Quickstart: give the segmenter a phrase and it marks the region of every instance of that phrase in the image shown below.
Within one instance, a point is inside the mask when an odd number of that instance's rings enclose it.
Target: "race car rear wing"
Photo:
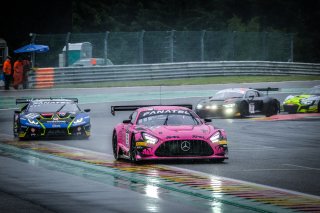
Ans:
[[[124,105],[122,106],[111,106],[111,114],[114,115],[115,115],[116,110],[117,111],[131,111],[135,110],[139,108],[145,107],[149,107],[158,106],[156,105]],[[177,106],[184,107],[188,108],[192,110],[192,107],[194,107],[190,104],[179,104],[175,105],[157,105],[160,106]]]
[[[48,98],[20,98],[16,99],[16,105],[19,104],[26,104],[33,100],[64,100],[62,99],[66,100],[70,100],[76,103],[78,103],[78,98],[54,98],[50,97]]]
[[[250,88],[253,89],[260,91],[266,91],[268,96],[268,92],[271,91],[279,91],[279,88],[274,88],[269,87],[265,88]]]

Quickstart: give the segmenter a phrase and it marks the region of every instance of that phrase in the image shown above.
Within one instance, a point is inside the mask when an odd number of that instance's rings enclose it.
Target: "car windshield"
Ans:
[[[28,112],[40,113],[47,112],[76,112],[80,111],[79,107],[74,103],[62,102],[54,102],[49,101],[47,102],[38,102],[30,103],[28,107]]]
[[[216,94],[211,97],[211,99],[224,99],[235,98],[239,98],[243,97],[244,93],[245,92],[235,91],[231,91],[231,90],[229,91],[223,90],[216,93]]]
[[[305,91],[303,94],[318,95],[320,95],[320,87],[314,87],[312,88],[311,88]]]
[[[141,112],[139,118],[137,122],[138,125],[151,126],[155,126],[168,125],[172,126],[189,125],[198,125],[200,124],[200,120],[196,118],[192,115],[189,113],[182,114],[178,113],[169,113],[151,114],[146,115],[145,116],[143,112]]]

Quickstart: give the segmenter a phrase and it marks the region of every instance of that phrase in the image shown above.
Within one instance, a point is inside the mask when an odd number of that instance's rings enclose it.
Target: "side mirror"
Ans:
[[[124,125],[125,124],[127,124],[131,123],[131,120],[123,120]]]
[[[84,112],[90,112],[92,110],[90,109],[84,109]]]
[[[212,119],[205,118],[204,120],[206,124],[207,123],[212,122]]]

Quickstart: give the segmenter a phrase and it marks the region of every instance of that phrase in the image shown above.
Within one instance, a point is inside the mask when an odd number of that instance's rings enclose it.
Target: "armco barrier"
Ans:
[[[32,87],[35,88],[52,88],[54,85],[55,78],[54,73],[54,68],[38,68],[40,69],[36,69],[32,75],[28,76],[30,80],[30,76],[33,76]]]
[[[218,62],[199,62],[177,63],[153,64],[131,65],[119,65],[105,66],[83,67],[47,68],[38,69],[36,72],[30,74],[29,79],[29,88],[50,88],[56,85],[102,82],[128,81],[143,80],[157,80],[162,79],[185,78],[197,77],[220,76],[261,75],[309,75],[320,76],[320,64],[303,63],[281,62],[253,61],[220,61]]]

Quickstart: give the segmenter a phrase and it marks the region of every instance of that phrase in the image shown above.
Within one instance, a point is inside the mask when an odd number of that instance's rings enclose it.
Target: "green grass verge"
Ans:
[[[214,77],[189,78],[176,79],[160,80],[148,80],[121,82],[110,82],[88,83],[74,84],[58,85],[54,87],[63,88],[82,87],[86,88],[87,87],[122,87],[145,86],[161,86],[159,85],[165,86],[188,85],[216,84],[239,83],[245,83],[266,82],[270,82],[293,81],[301,81],[320,80],[320,76],[218,76]]]

